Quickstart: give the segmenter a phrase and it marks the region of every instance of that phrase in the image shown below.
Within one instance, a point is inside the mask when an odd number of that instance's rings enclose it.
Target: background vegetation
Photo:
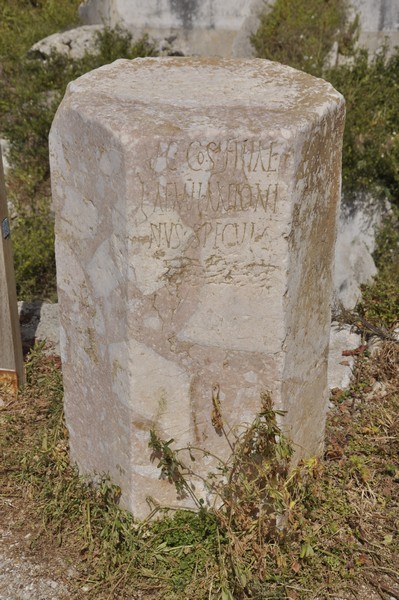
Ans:
[[[314,75],[319,76],[325,68],[327,59],[334,49],[343,54],[352,53],[356,39],[358,19],[349,20],[347,0],[309,0],[305,2],[301,0],[278,0],[270,8],[265,10],[261,17],[258,29],[252,36],[252,43],[258,56],[286,64]]]

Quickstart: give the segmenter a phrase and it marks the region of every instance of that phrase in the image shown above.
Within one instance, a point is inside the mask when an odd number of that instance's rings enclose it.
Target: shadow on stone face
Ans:
[[[50,354],[59,354],[59,335],[58,304],[50,304],[39,301],[28,303],[22,301],[18,303],[22,342],[24,357],[31,350],[37,341],[46,341],[46,346],[45,351]]]
[[[199,5],[199,0],[169,0],[171,10],[178,18],[182,22],[183,29],[187,30],[193,28],[193,20],[197,16]]]
[[[35,343],[37,329],[39,324],[41,311],[42,301],[36,301],[32,303],[27,303],[23,301],[18,303],[19,316],[20,322],[23,351],[24,356],[27,355]]]

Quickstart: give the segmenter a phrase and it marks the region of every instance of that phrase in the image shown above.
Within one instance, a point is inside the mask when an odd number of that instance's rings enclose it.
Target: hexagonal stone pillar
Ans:
[[[227,430],[250,422],[260,407],[261,391],[270,389],[276,409],[287,411],[282,424],[294,443],[296,460],[321,451],[328,397],[326,372],[330,321],[333,255],[340,190],[341,150],[344,119],[344,100],[328,83],[282,65],[262,60],[149,59],[121,60],[87,74],[70,84],[53,123],[50,139],[53,196],[56,216],[56,246],[66,415],[72,457],[84,473],[107,473],[122,487],[122,503],[140,518],[148,512],[147,495],[162,504],[178,505],[174,488],[160,477],[147,445],[152,427],[165,439],[175,438],[177,448],[191,444],[226,458],[229,451],[225,440],[212,424],[213,397],[217,392]],[[196,468],[205,475],[214,465],[209,457],[198,459]]]

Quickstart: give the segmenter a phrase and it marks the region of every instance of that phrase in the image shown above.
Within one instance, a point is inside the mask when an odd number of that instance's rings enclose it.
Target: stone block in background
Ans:
[[[347,389],[350,384],[353,371],[355,364],[355,355],[348,355],[347,351],[352,351],[357,349],[361,344],[361,335],[354,330],[350,325],[340,323],[333,321],[331,326],[329,350],[329,357],[328,380],[329,389],[332,390],[336,388],[341,389]]]
[[[56,247],[66,419],[70,435],[71,454],[83,473],[107,473],[122,487],[122,503],[140,517],[148,513],[147,495],[162,504],[179,505],[173,486],[162,480],[148,450],[149,430],[154,427],[163,438],[174,438],[178,448],[192,443],[226,458],[230,450],[210,418],[217,389],[227,430],[250,422],[259,409],[261,392],[270,389],[276,409],[287,411],[282,424],[295,445],[295,460],[320,452],[323,445],[324,425],[328,402],[327,369],[334,248],[340,193],[341,150],[344,119],[344,100],[328,83],[282,65],[263,60],[151,59],[121,60],[87,74],[70,84],[55,118],[50,135],[52,186],[56,219]],[[195,463],[203,476],[216,465],[210,458]]]
[[[58,304],[52,304],[39,301],[35,301],[28,303],[21,301],[18,304],[18,308],[24,354],[32,348],[36,342],[45,342],[44,352],[49,355],[53,355],[57,356],[60,354],[59,339],[59,309]]]
[[[266,6],[264,0],[189,0],[117,0],[87,0],[80,5],[79,12],[82,22],[88,24],[98,24],[103,23],[111,27],[119,25],[133,33],[137,37],[146,33],[157,40],[163,39],[167,36],[178,36],[179,40],[178,46],[185,55],[197,54],[205,56],[240,57],[252,57],[252,48],[249,41],[249,34],[257,28],[259,12]]]
[[[36,57],[45,60],[54,52],[65,55],[71,59],[78,59],[83,58],[86,53],[94,53],[96,50],[96,43],[98,36],[104,29],[104,25],[87,25],[61,32],[55,33],[37,42],[30,48],[29,53],[30,57]]]
[[[361,285],[369,284],[377,273],[377,269],[373,257],[376,247],[377,234],[391,210],[390,203],[378,201],[370,194],[363,192],[347,201],[343,200],[339,217],[335,256],[334,295],[334,303],[337,309],[342,305],[346,309],[353,309],[361,299]]]

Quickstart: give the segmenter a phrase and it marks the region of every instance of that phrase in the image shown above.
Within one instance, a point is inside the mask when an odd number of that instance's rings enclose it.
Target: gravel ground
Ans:
[[[28,549],[31,533],[20,538],[8,528],[2,528],[0,532],[0,600],[65,600],[72,597],[67,585],[60,578],[66,576],[73,577],[73,570],[60,562],[58,567],[47,562],[39,563]]]
[[[61,600],[69,597],[67,588],[61,583],[42,575],[40,567],[29,562],[23,554],[17,559],[11,558],[0,551],[0,600]]]

